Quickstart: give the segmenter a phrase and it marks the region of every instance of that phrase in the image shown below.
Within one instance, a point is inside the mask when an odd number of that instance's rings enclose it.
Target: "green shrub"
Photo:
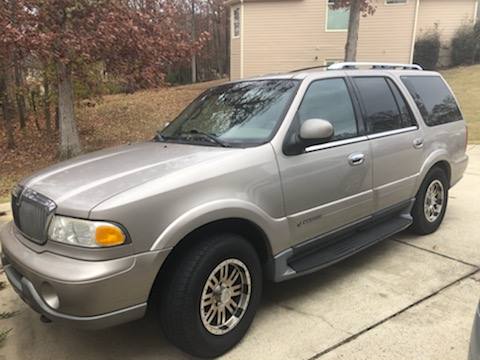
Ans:
[[[480,62],[480,21],[473,25],[465,25],[457,30],[452,40],[451,47],[451,58],[453,66],[474,64]]]
[[[441,43],[440,40],[440,34],[436,28],[426,32],[415,42],[413,63],[421,65],[425,69],[431,70],[435,69],[438,63]]]

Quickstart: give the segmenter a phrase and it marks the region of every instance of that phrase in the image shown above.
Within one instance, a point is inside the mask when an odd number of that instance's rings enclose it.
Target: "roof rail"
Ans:
[[[422,66],[415,64],[408,64],[386,63],[362,62],[343,62],[339,63],[335,63],[327,67],[327,70],[338,70],[353,69],[357,69],[360,67],[366,67],[370,69],[387,69],[391,70],[395,69],[410,70],[423,70]]]
[[[294,73],[294,72],[298,72],[310,70],[324,68],[328,68],[328,65],[318,65],[316,66],[306,67],[292,70],[291,72]]]

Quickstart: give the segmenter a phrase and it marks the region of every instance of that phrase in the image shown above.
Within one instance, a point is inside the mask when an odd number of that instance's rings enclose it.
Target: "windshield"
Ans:
[[[287,107],[290,103],[299,82],[295,80],[285,79],[277,80],[260,80],[237,82],[216,87],[206,91],[193,102],[170,124],[158,135],[163,141],[178,140],[184,142],[199,142],[223,146],[248,145],[259,145],[271,139]]]

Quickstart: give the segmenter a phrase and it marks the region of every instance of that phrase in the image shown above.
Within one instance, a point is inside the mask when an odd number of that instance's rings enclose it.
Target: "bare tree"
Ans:
[[[349,18],[347,40],[345,47],[345,61],[356,61],[360,24],[360,19],[361,15],[365,16],[374,14],[376,8],[374,4],[374,0],[336,0],[333,8],[349,8]]]

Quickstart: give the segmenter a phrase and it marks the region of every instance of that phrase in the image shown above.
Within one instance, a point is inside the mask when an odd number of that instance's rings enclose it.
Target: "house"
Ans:
[[[239,79],[261,74],[280,72],[306,67],[329,64],[343,59],[347,32],[349,13],[348,9],[332,9],[333,0],[230,0],[231,16],[231,40],[230,55],[232,79]],[[415,40],[424,33],[435,28],[439,30],[442,43],[440,62],[447,66],[449,59],[448,48],[453,34],[463,24],[470,23],[478,16],[479,0],[376,0],[376,10],[375,15],[361,18],[357,56],[357,61],[375,61],[408,63],[412,62]]]

